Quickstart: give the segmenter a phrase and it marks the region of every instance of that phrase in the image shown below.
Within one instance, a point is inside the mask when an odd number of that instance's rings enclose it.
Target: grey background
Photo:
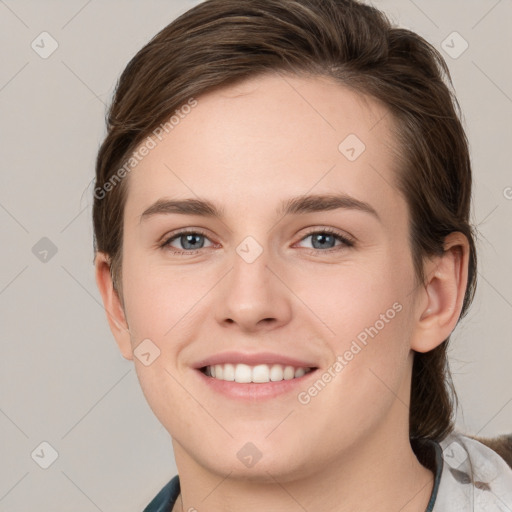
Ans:
[[[160,29],[197,2],[181,0],[121,1],[54,1],[0,0],[0,107],[1,173],[0,202],[1,241],[0,294],[0,438],[0,511],[141,511],[153,495],[176,473],[169,436],[150,411],[139,388],[133,365],[121,357],[109,330],[94,279],[92,243],[91,204],[95,156],[105,131],[104,117],[116,80],[131,57]],[[469,1],[384,0],[372,2],[401,25],[416,31],[438,47],[455,30],[470,44],[457,59],[443,53],[451,69],[471,146],[475,179],[473,222],[479,227],[479,288],[470,313],[453,334],[450,354],[455,383],[461,403],[457,425],[464,432],[490,436],[512,431],[511,319],[512,315],[512,232],[511,228],[512,186],[509,158],[512,131],[511,0]],[[56,51],[44,60],[30,45],[45,30],[59,43]],[[45,470],[36,463],[49,462],[50,449],[38,446],[45,440],[59,453],[55,462]],[[460,42],[452,39],[453,52],[461,49]]]

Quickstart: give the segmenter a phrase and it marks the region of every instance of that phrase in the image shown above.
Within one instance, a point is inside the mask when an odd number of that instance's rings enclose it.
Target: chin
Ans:
[[[253,436],[247,435],[241,442],[239,437],[228,441],[219,439],[213,443],[209,443],[202,450],[200,444],[193,443],[196,455],[190,454],[202,467],[223,477],[229,475],[229,479],[266,483],[275,483],[275,479],[281,482],[294,480],[314,471],[312,462],[311,454],[304,450],[304,440],[298,443],[292,438],[289,444],[284,444],[280,441],[274,442],[261,436],[261,439],[257,439]],[[210,450],[212,445],[219,446],[215,451]]]

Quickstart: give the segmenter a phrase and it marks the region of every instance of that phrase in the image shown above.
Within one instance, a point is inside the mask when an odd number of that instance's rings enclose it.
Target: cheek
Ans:
[[[194,307],[207,290],[207,282],[204,275],[197,270],[187,270],[183,267],[177,266],[172,268],[163,264],[156,264],[142,254],[127,253],[127,258],[123,264],[126,313],[130,324],[130,329],[140,337],[146,337],[157,340],[162,340],[179,331],[181,321],[194,311]]]
[[[333,272],[332,268],[326,268],[324,272],[318,271],[313,276],[301,278],[303,285],[298,294],[315,314],[329,329],[328,334],[323,338],[333,363],[341,358],[342,371],[333,372],[336,376],[333,380],[331,401],[349,404],[357,412],[360,403],[379,402],[377,408],[383,406],[382,398],[384,394],[392,398],[389,389],[397,390],[407,365],[412,312],[409,306],[413,282],[413,270],[407,255],[393,254],[389,252],[356,264],[341,266]]]
[[[349,337],[353,338],[362,333],[361,338],[364,338],[365,329],[369,329],[376,325],[377,331],[389,330],[390,323],[395,323],[400,314],[397,310],[402,309],[412,286],[411,272],[406,261],[400,261],[392,255],[383,255],[358,261],[352,261],[345,264],[320,266],[310,273],[305,272],[291,279],[291,286],[307,307],[304,311],[309,310],[328,327],[332,338],[345,340]]]

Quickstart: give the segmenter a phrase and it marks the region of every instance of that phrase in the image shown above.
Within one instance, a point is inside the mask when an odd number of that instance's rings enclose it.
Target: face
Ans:
[[[174,439],[176,456],[219,474],[259,479],[280,475],[281,481],[319,471],[342,457],[355,458],[363,445],[407,434],[411,362],[410,339],[414,313],[414,270],[408,242],[409,217],[406,202],[394,185],[397,162],[392,149],[391,120],[383,106],[327,79],[272,76],[256,78],[197,98],[197,105],[143,158],[129,177],[124,220],[123,263],[123,299],[137,374],[149,405]]]

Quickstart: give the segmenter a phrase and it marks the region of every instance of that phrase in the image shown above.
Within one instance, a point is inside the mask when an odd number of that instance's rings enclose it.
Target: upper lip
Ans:
[[[246,353],[231,351],[229,352],[224,352],[213,355],[201,360],[194,365],[195,368],[201,368],[218,364],[223,364],[227,363],[236,364],[244,364],[254,366],[261,364],[268,364],[266,365],[279,364],[285,366],[301,367],[306,368],[316,368],[317,366],[310,361],[294,358],[284,355],[270,352]]]

